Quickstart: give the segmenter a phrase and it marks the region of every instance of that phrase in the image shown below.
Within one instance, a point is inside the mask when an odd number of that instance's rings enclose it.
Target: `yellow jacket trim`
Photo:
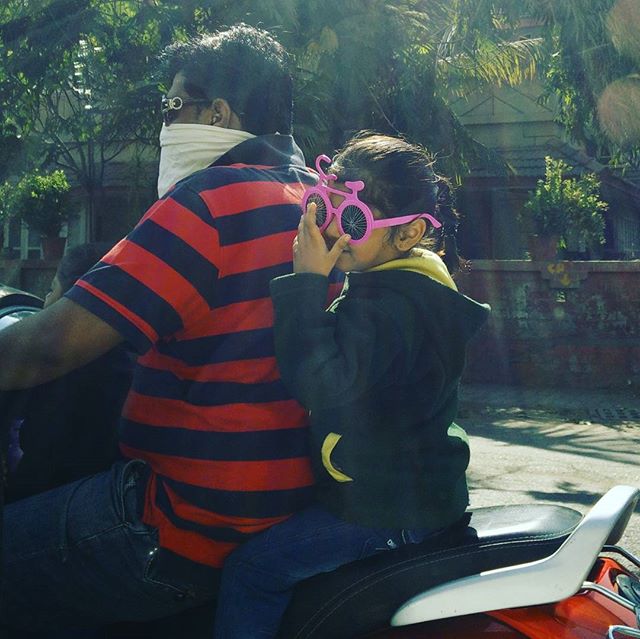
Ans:
[[[442,259],[434,252],[424,249],[414,249],[409,257],[396,259],[376,266],[367,270],[371,271],[398,270],[406,270],[418,273],[427,276],[441,284],[457,291],[457,287]]]
[[[321,453],[322,462],[325,468],[332,478],[339,482],[349,482],[354,480],[333,466],[330,458],[333,451],[342,436],[336,433],[329,433],[322,444]]]

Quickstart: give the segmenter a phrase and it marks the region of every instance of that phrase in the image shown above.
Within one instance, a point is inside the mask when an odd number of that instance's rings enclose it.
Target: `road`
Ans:
[[[621,484],[640,487],[640,423],[626,423],[615,425],[578,421],[566,421],[566,416],[543,410],[490,408],[482,409],[471,407],[462,410],[459,422],[468,432],[472,451],[469,478],[472,507],[503,504],[542,502],[566,505],[584,513],[611,487]],[[633,515],[621,542],[626,549],[640,556],[640,506]]]

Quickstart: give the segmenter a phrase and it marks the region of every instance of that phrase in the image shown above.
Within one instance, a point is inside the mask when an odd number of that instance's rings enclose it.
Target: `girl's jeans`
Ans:
[[[358,526],[339,519],[319,507],[310,507],[243,544],[228,557],[223,568],[215,624],[214,639],[263,639],[276,637],[280,623],[291,597],[294,585],[305,579],[379,552],[396,548],[407,543],[418,543],[427,536],[427,532],[396,529],[375,529]]]
[[[176,613],[212,599],[215,593],[213,579],[199,585],[182,576],[178,578],[157,576],[158,543],[156,530],[140,521],[140,487],[144,486],[146,466],[143,461],[118,462],[111,470],[10,505],[5,508],[1,597],[0,604],[0,638],[8,635],[8,628],[35,631],[50,631],[56,628],[98,626],[119,621],[143,621]]]

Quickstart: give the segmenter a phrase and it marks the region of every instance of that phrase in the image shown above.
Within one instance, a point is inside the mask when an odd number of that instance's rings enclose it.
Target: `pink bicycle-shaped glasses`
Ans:
[[[364,243],[370,236],[374,229],[401,225],[422,218],[427,218],[434,228],[441,228],[441,223],[428,213],[417,213],[396,217],[380,219],[375,219],[370,208],[358,198],[358,193],[363,190],[365,185],[363,181],[345,181],[345,187],[350,191],[344,191],[330,187],[329,182],[337,180],[337,176],[325,173],[322,168],[322,162],[331,164],[331,159],[325,155],[321,155],[316,158],[316,168],[320,178],[319,184],[306,190],[302,200],[302,208],[306,211],[308,204],[312,203],[316,204],[316,222],[320,231],[324,231],[335,216],[340,234],[350,234],[352,244]],[[336,194],[344,198],[336,208],[331,202],[330,194]]]

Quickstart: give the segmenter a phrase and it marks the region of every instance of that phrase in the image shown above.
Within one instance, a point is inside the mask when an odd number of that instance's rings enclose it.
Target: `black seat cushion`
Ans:
[[[581,514],[569,508],[549,505],[532,504],[528,505],[483,508],[473,511],[468,525],[452,529],[421,544],[410,545],[349,564],[333,572],[319,575],[300,584],[296,589],[279,634],[279,639],[349,639],[387,627],[391,617],[400,606],[414,596],[437,585],[484,571],[541,559],[555,552],[582,518]]]

